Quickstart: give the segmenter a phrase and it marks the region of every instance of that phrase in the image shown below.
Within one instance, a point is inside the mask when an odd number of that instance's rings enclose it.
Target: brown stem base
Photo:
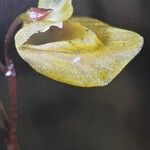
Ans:
[[[0,67],[2,72],[4,70],[6,71],[2,73],[6,74],[5,75],[7,79],[8,85],[8,90],[9,94],[10,102],[9,112],[8,119],[3,119],[3,122],[6,136],[5,139],[6,144],[7,148],[7,150],[19,150],[18,145],[16,130],[17,114],[17,91],[16,76],[16,72],[12,61],[9,60],[9,62],[5,68],[4,67],[2,68]],[[5,116],[7,115],[5,115],[4,118],[6,118]],[[3,111],[4,113],[4,110]]]
[[[10,102],[9,111],[8,120],[3,121],[5,131],[6,135],[5,140],[7,148],[7,150],[19,150],[18,145],[17,135],[16,133],[17,115],[17,88],[16,77],[16,73],[15,69],[11,56],[9,49],[10,50],[11,41],[12,43],[15,34],[18,29],[22,24],[22,20],[18,17],[17,17],[14,22],[13,22],[8,30],[7,34],[5,38],[5,45],[4,49],[5,55],[5,67],[0,61],[0,71],[4,74],[7,79],[8,83],[8,87],[9,97]]]
[[[5,74],[7,78],[8,82],[9,95],[10,99],[10,103],[9,118],[10,121],[7,128],[7,132],[5,133],[7,133],[6,138],[7,150],[18,150],[18,144],[16,130],[17,114],[17,91],[16,86],[17,88],[16,83],[16,74],[15,69],[13,63],[10,63],[8,67],[7,72]]]
[[[9,133],[6,138],[5,141],[6,141],[7,149],[8,150],[18,150],[19,149],[18,146],[17,137],[16,130],[12,128],[10,129],[9,129],[8,133],[9,131]]]

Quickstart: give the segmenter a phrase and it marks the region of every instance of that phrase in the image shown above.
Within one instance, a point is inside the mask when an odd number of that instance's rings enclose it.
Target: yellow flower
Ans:
[[[95,19],[86,17],[70,17],[73,11],[72,2],[71,0],[40,0],[38,7],[44,9],[49,12],[43,17],[27,22],[26,20],[24,25],[17,33],[15,37],[15,41],[17,50],[21,57],[34,69],[41,74],[55,80],[68,84],[76,86],[85,87],[89,87],[102,86],[106,85],[111,82],[132,59],[138,54],[141,49],[143,45],[143,37],[136,33],[131,31],[116,28]]]

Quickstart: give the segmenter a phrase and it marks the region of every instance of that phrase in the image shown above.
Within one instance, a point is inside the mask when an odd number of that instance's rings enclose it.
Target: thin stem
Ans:
[[[8,126],[9,120],[9,119],[6,112],[4,107],[3,106],[1,102],[0,103],[0,118],[2,122],[2,127],[6,132],[6,127]]]
[[[9,95],[10,99],[9,114],[9,123],[6,129],[6,138],[7,150],[18,150],[18,144],[16,131],[17,113],[17,89],[16,78],[16,74],[15,69],[13,63],[11,63],[8,68],[8,70],[5,75],[7,76],[8,86]]]
[[[21,21],[20,17],[17,17],[10,26],[7,32],[5,39],[5,48],[4,46],[5,61],[6,65],[8,65],[12,62],[9,61],[12,61],[10,50],[10,47],[15,35],[15,34],[20,27],[22,26],[22,19]]]
[[[17,89],[16,76],[16,72],[10,52],[11,46],[11,44],[14,38],[14,36],[16,32],[22,24],[22,21],[18,16],[11,25],[8,30],[7,34],[5,38],[5,45],[4,49],[5,59],[5,67],[1,62],[0,65],[0,71],[4,73],[7,79],[8,85],[8,89],[10,102],[9,109],[9,113],[8,118],[9,116],[9,121],[7,121],[3,124],[5,125],[6,137],[5,139],[7,147],[7,150],[19,150],[18,145],[17,134],[16,134],[17,116]]]
[[[3,73],[5,73],[6,70],[4,65],[0,62],[0,71]]]

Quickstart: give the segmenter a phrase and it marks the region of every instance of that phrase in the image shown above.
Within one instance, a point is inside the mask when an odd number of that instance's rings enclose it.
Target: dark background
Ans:
[[[94,88],[88,89],[69,86],[46,78],[32,70],[17,54],[13,45],[12,51],[17,69],[18,93],[18,133],[20,146],[20,150],[103,150],[150,150],[150,92],[149,88],[150,82],[150,66],[149,68],[150,52],[150,1],[146,0],[74,0],[75,14],[94,17],[106,22],[117,27],[125,28],[140,33],[145,39],[145,44],[143,49],[139,55],[129,64],[113,82],[107,86],[102,88]],[[13,20],[18,14],[32,6],[37,6],[37,0],[0,0],[0,57],[3,58],[3,41],[8,27]],[[0,99],[7,108],[8,105],[8,97],[6,81],[1,73],[0,76]],[[3,140],[3,133],[1,129],[0,136],[0,150],[5,150],[5,146]]]

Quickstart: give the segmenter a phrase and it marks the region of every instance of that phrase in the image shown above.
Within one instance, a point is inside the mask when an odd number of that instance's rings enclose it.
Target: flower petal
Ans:
[[[49,20],[55,22],[59,22],[64,21],[71,17],[71,16],[73,12],[72,0],[39,0],[39,2],[38,7],[40,8],[51,9],[54,11],[46,18]]]
[[[88,18],[71,18],[70,20],[65,22],[63,28],[61,32],[52,29],[42,34],[33,36],[24,44],[17,46],[18,52],[24,60],[28,62],[36,71],[48,77],[58,81],[77,86],[84,87],[89,87],[102,86],[106,85],[116,77],[119,73],[138,53],[141,49],[143,44],[143,38],[139,35],[131,31],[124,30],[112,27],[100,21],[94,19]],[[22,34],[16,34],[16,41],[22,37]],[[30,28],[27,29],[26,32],[30,32]],[[56,33],[60,33],[59,35]]]
[[[51,26],[56,26],[60,28],[62,28],[62,22],[58,23],[54,23],[49,21],[37,21],[29,24],[25,24],[25,26],[21,29],[19,30],[15,36],[15,44],[17,48],[22,46],[33,34],[36,34],[40,32],[44,32],[48,30]]]

